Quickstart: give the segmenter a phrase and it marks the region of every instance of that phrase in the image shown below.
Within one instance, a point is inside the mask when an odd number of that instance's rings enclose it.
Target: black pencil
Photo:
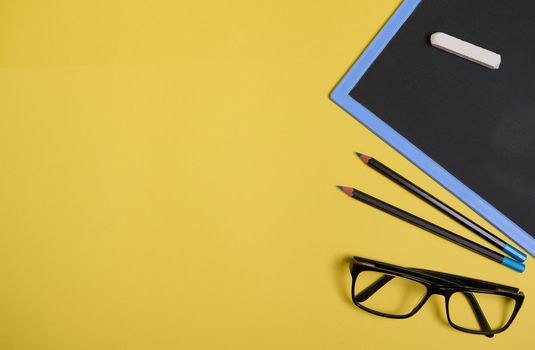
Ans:
[[[527,257],[524,253],[493,234],[465,216],[438,199],[385,165],[379,161],[366,155],[356,152],[356,153],[362,161],[385,176],[441,211],[486,240],[515,259],[521,262],[525,261]]]
[[[525,266],[521,263],[463,237],[421,218],[414,215],[374,197],[356,189],[342,186],[338,186],[342,191],[353,198],[363,202],[374,207],[408,222],[460,245],[519,272],[524,272]]]

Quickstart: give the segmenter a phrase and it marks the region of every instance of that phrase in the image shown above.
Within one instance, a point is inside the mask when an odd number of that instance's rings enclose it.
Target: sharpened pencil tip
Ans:
[[[355,152],[360,159],[365,163],[367,164],[371,158],[371,157],[358,152]]]
[[[346,194],[349,196],[352,196],[353,192],[353,189],[349,187],[341,186],[336,186]]]

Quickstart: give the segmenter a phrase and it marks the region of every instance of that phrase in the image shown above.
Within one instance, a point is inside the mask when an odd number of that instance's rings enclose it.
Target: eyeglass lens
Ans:
[[[482,330],[483,325],[486,321],[491,330],[495,331],[504,327],[512,316],[515,306],[515,300],[509,297],[496,294],[473,292],[456,292],[451,295],[448,307],[451,322],[459,327],[470,330],[477,331]],[[482,315],[478,320],[476,308],[480,308]],[[481,318],[484,318],[483,323],[482,322]]]
[[[406,278],[374,271],[362,271],[358,276],[355,284],[354,299],[356,303],[368,309],[390,315],[397,316],[401,316],[409,314],[416,308],[427,293],[426,287],[422,284]]]

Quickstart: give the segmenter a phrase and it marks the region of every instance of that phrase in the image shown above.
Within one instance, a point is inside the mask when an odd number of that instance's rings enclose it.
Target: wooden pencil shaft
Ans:
[[[414,225],[436,234],[446,239],[456,243],[497,262],[502,263],[504,256],[496,252],[477,243],[467,239],[441,227],[387,203],[379,199],[353,188],[352,197],[392,215],[404,220]]]
[[[370,166],[392,180],[435,207],[461,224],[499,248],[502,249],[507,243],[457,211],[435,197],[399,174],[382,163],[375,159],[371,158],[368,162]]]

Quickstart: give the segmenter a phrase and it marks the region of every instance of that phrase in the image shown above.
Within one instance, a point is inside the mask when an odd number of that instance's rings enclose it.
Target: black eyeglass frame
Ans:
[[[350,270],[352,278],[351,297],[354,304],[361,309],[376,315],[384,317],[398,319],[409,318],[419,311],[431,296],[435,294],[444,296],[448,323],[454,328],[464,332],[489,336],[505,331],[512,323],[521,307],[524,299],[524,294],[518,288],[481,280],[430,270],[403,267],[359,257],[353,257],[350,264]],[[404,315],[393,315],[380,312],[363,306],[357,299],[355,295],[355,283],[359,274],[364,271],[371,271],[380,272],[409,279],[419,283],[425,286],[427,290],[425,295],[412,311]],[[451,320],[449,308],[449,302],[451,295],[457,292],[462,292],[468,294],[472,292],[500,295],[511,298],[515,301],[515,306],[508,322],[503,326],[496,330],[476,330],[464,328],[457,325]]]

